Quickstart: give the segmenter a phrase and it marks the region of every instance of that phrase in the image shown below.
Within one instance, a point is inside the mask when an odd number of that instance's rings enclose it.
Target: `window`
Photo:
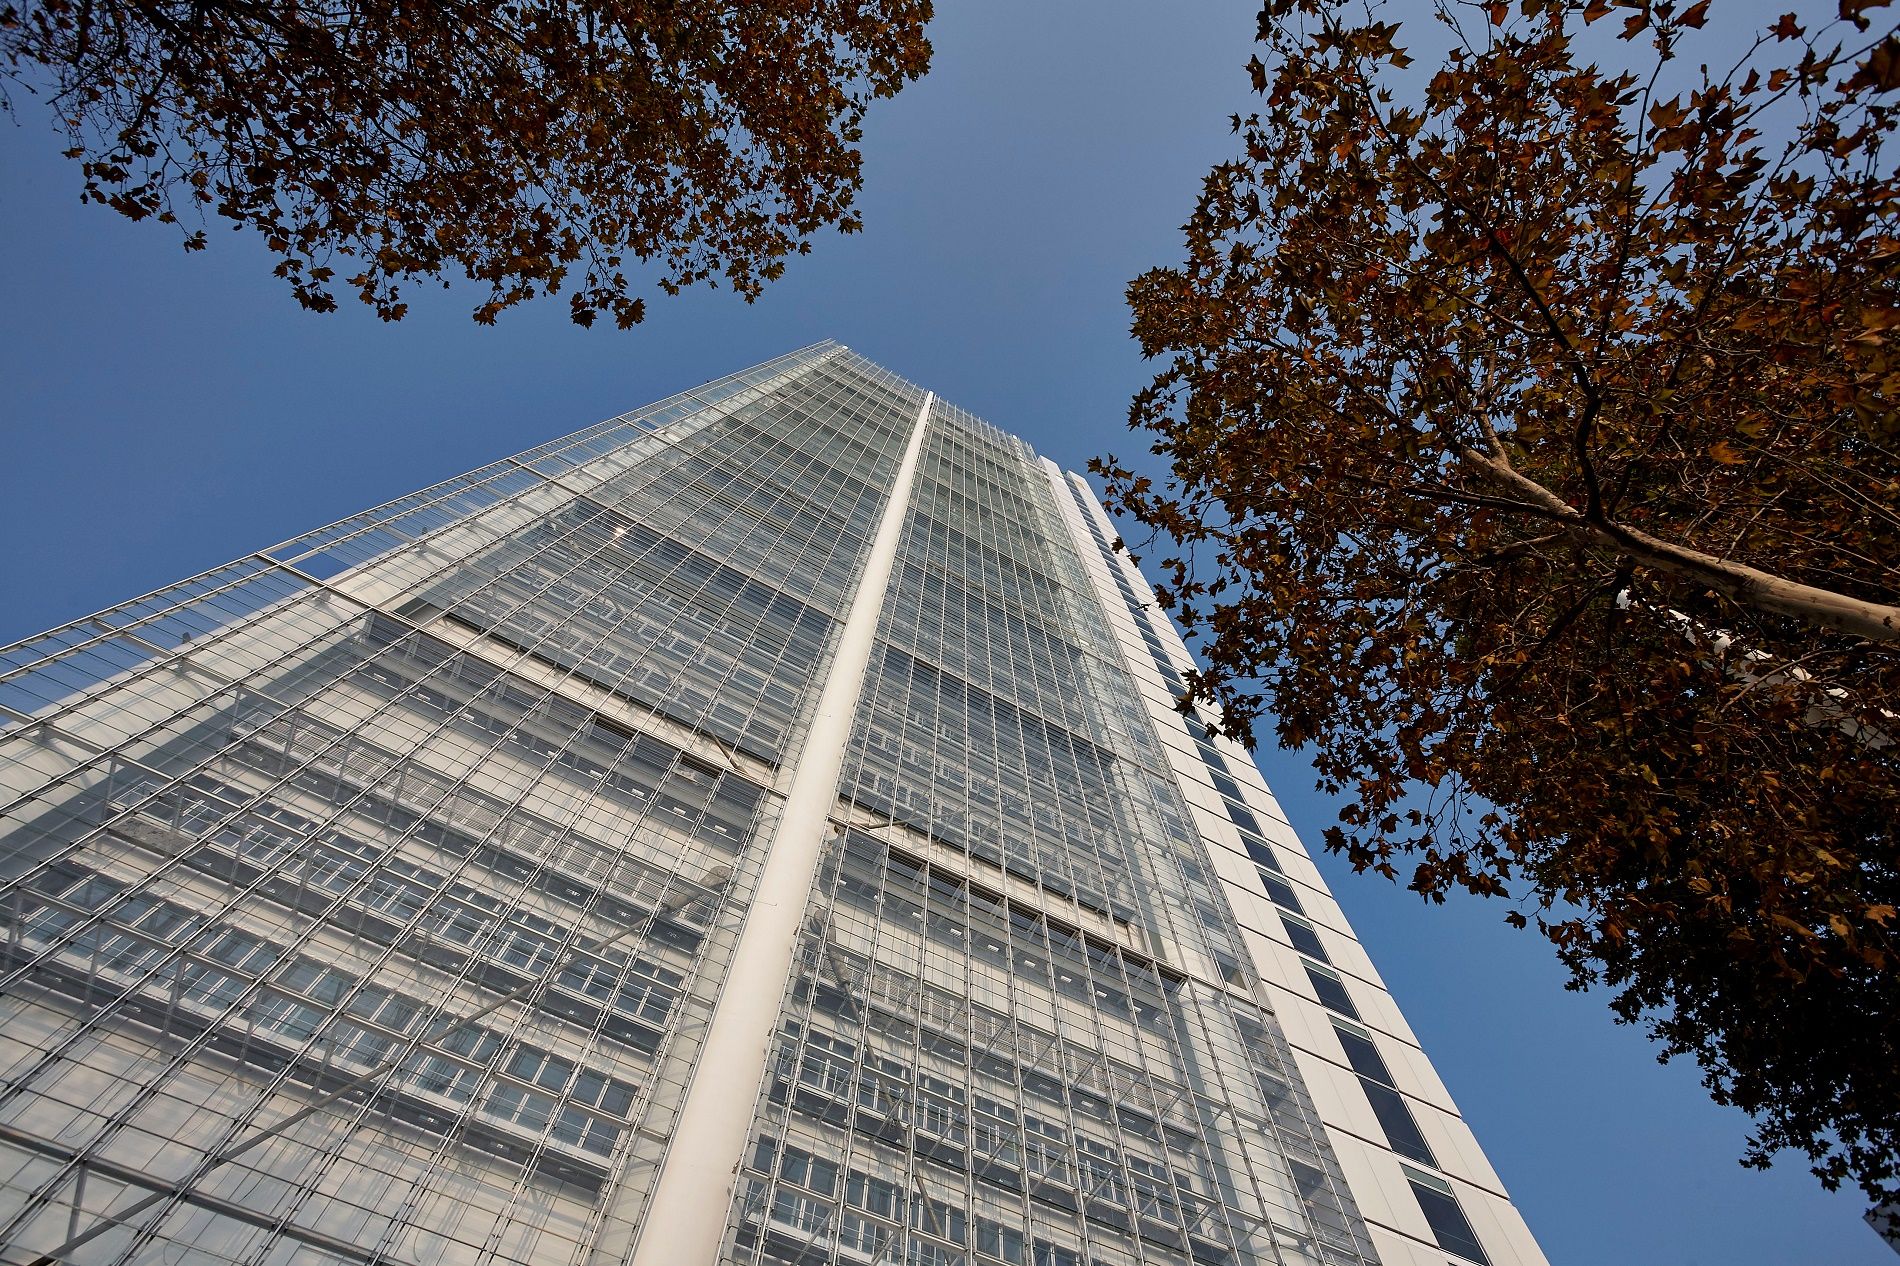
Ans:
[[[900,1220],[904,1213],[904,1204],[897,1186],[892,1182],[851,1170],[846,1185],[846,1203],[886,1219]]]
[[[831,1206],[789,1189],[782,1188],[775,1193],[771,1213],[774,1219],[810,1234],[820,1233],[827,1228]]]
[[[1080,1257],[1076,1250],[1042,1240],[1035,1240],[1033,1248],[1033,1266],[1080,1266]]]
[[[858,1084],[856,1100],[860,1107],[887,1117],[900,1115],[908,1098],[908,1088],[901,1079],[889,1073],[866,1068]]]
[[[546,1128],[553,1115],[557,1101],[547,1096],[523,1090],[511,1084],[499,1083],[493,1089],[484,1110],[489,1114],[517,1124],[531,1133],[538,1133]]]
[[[1360,1075],[1387,1085],[1396,1085],[1395,1081],[1373,1042],[1369,1033],[1354,1026],[1349,1027],[1336,1021],[1333,1025],[1337,1037],[1351,1066]]]
[[[604,1111],[623,1118],[628,1116],[637,1091],[634,1085],[589,1071],[583,1070],[570,1093],[575,1100],[600,1107]],[[594,1088],[597,1084],[600,1088],[596,1098]]]
[[[620,980],[620,969],[607,963],[582,960],[565,966],[557,980],[561,986],[600,1001],[607,1001],[618,1011],[658,1024],[665,1022],[676,995],[667,985],[678,983],[678,974],[636,958],[632,960],[625,980]]]
[[[892,1229],[847,1211],[840,1216],[839,1241],[841,1246],[874,1258],[881,1254],[893,1233]]]
[[[182,993],[187,998],[215,1009],[222,1009],[236,1002],[246,991],[246,983],[239,978],[218,970],[195,964],[184,967],[178,977]]]
[[[1258,873],[1264,889],[1270,900],[1282,907],[1300,914],[1305,913],[1292,885],[1282,876],[1262,870]]]
[[[254,1003],[249,1013],[259,1024],[297,1041],[302,1041],[312,1037],[328,1014],[321,1009],[285,998],[272,996]]]
[[[968,1224],[965,1210],[933,1198],[923,1198],[913,1204],[912,1224],[915,1229],[958,1245],[965,1245],[968,1241]]]
[[[1243,833],[1242,838],[1246,852],[1258,865],[1276,873],[1281,872],[1282,868],[1276,855],[1265,841]]]
[[[1296,1159],[1288,1158],[1287,1163],[1302,1201],[1309,1203],[1330,1203],[1332,1196],[1331,1188],[1326,1175],[1321,1169]]]
[[[787,1146],[781,1155],[779,1171],[780,1180],[799,1185],[828,1196],[835,1193],[839,1171],[837,1164],[830,1160],[812,1155],[799,1149]]]
[[[88,910],[99,910],[114,896],[125,889],[125,885],[101,875],[91,874],[64,895],[68,902]]]
[[[407,1070],[415,1079],[415,1085],[419,1088],[460,1102],[468,1100],[483,1077],[482,1069],[469,1067],[443,1056],[419,1051],[407,1064]]]
[[[1436,1161],[1403,1096],[1389,1086],[1361,1077],[1360,1082],[1394,1152],[1423,1164],[1436,1165]]]
[[[1304,962],[1306,974],[1321,1005],[1337,1013],[1356,1020],[1360,1017],[1341,979],[1338,974],[1311,962]]]
[[[1334,1029],[1349,1062],[1355,1071],[1394,1152],[1423,1164],[1436,1165],[1436,1161],[1405,1098],[1396,1090],[1389,1070],[1368,1033],[1335,1020]]]
[[[1082,1190],[1089,1199],[1105,1201],[1117,1205],[1126,1205],[1117,1150],[1078,1134],[1076,1144]]]
[[[204,917],[168,903],[160,903],[139,925],[142,930],[170,941],[182,940],[184,936],[204,922]]]
[[[931,1093],[921,1093],[916,1097],[913,1123],[917,1129],[929,1132],[957,1144],[962,1144],[966,1137],[965,1125],[966,1115],[961,1105]],[[934,1081],[926,1076],[923,1080]]]
[[[556,1140],[573,1145],[602,1156],[610,1155],[623,1130],[617,1124],[571,1103],[562,1106],[554,1120],[552,1135]]]
[[[1299,1119],[1298,1105],[1288,1085],[1279,1078],[1265,1071],[1257,1071],[1255,1075],[1257,1084],[1270,1115],[1278,1121],[1288,1114],[1295,1120]]]
[[[1171,1224],[1177,1219],[1177,1213],[1170,1171],[1163,1164],[1129,1154],[1125,1158],[1130,1174],[1131,1185],[1137,1211],[1144,1217]]]
[[[910,1237],[903,1260],[905,1266],[965,1266],[965,1254],[931,1242]]]
[[[509,1061],[506,1071],[511,1075],[557,1093],[564,1089],[574,1070],[574,1063],[530,1047],[518,1048]]]
[[[1028,1113],[1024,1113],[1025,1143],[1024,1153],[1025,1165],[1031,1175],[1065,1186],[1069,1184],[1068,1148],[1066,1144],[1066,1133],[1058,1127],[1046,1123]]]
[[[973,1096],[972,1145],[980,1157],[1014,1168],[1020,1164],[1020,1152],[1013,1108],[979,1094]]]
[[[279,952],[276,948],[247,933],[234,929],[226,929],[202,951],[214,959],[236,968],[261,973],[277,960]],[[349,977],[339,977],[341,983],[334,993],[319,1000],[332,1003],[349,982]]]
[[[762,1136],[755,1142],[754,1150],[750,1161],[751,1167],[769,1174],[774,1171],[777,1146],[776,1140]]]
[[[147,940],[115,929],[101,939],[98,949],[100,966],[106,969],[131,974],[162,956],[165,952],[162,947]],[[126,905],[122,905],[119,912],[122,918],[127,915]],[[127,906],[142,899],[134,897]]]
[[[854,1045],[814,1031],[809,1035],[807,1045],[800,1063],[799,1081],[831,1095],[842,1096],[848,1092],[856,1062]]]
[[[1301,954],[1321,962],[1331,962],[1312,924],[1282,913],[1281,920],[1290,944]]]
[[[1447,1252],[1483,1266],[1489,1266],[1488,1260],[1468,1220],[1447,1182],[1435,1176],[1406,1167],[1402,1167],[1415,1196],[1440,1248]]]
[[[976,1221],[976,1252],[979,1258],[1003,1263],[1007,1266],[1023,1266],[1026,1254],[1025,1237],[1020,1230],[979,1216]]]

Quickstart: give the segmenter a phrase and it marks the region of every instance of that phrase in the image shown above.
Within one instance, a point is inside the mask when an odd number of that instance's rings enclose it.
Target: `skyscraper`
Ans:
[[[837,345],[826,342],[566,437],[0,652],[0,922],[0,1238],[7,1263],[799,1263],[867,1266],[1526,1265],[1543,1259],[1245,752],[1172,706],[1190,661],[1086,488],[1016,439]]]

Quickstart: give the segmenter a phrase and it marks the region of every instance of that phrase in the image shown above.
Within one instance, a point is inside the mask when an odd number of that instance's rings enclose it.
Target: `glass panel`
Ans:
[[[1439,1247],[1452,1254],[1483,1266],[1489,1266],[1488,1259],[1461,1207],[1449,1190],[1438,1190],[1439,1184],[1430,1184],[1412,1176],[1410,1185],[1423,1213],[1431,1227]]]
[[[1360,1082],[1393,1150],[1401,1155],[1428,1165],[1436,1165],[1436,1160],[1426,1142],[1404,1097],[1392,1088],[1362,1076]]]
[[[1305,963],[1306,974],[1321,1005],[1344,1016],[1355,1020],[1360,1018],[1341,979],[1336,975],[1311,963]]]

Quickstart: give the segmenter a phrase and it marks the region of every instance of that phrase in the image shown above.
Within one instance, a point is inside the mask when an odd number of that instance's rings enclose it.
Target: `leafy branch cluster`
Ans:
[[[1206,652],[1183,706],[1211,702],[1240,737],[1269,714],[1281,744],[1311,747],[1325,787],[1350,799],[1327,843],[1352,859],[1440,901],[1453,888],[1514,899],[1513,922],[1537,921],[1581,986],[1608,985],[1617,1014],[1699,1061],[1713,1095],[1756,1116],[1749,1163],[1797,1147],[1828,1186],[1853,1178],[1875,1199],[1900,1195],[1900,945],[1895,945],[1900,807],[1900,236],[1892,150],[1900,39],[1880,0],[1841,0],[1838,18],[1782,17],[1730,64],[1690,69],[1710,0],[1438,0],[1436,30],[1450,50],[1433,74],[1417,70],[1378,8],[1324,0],[1268,0],[1251,72],[1266,107],[1233,123],[1244,155],[1212,170],[1187,228],[1187,260],[1131,284],[1136,336],[1163,367],[1130,414],[1170,470],[1158,480],[1113,457],[1099,462],[1114,507],[1146,526],[1166,552],[1162,596]],[[1603,69],[1584,50],[1638,65]]]
[[[202,223],[208,213],[257,230],[279,260],[275,269],[307,309],[334,310],[337,276],[386,321],[405,315],[404,283],[461,272],[488,291],[474,315],[481,323],[534,296],[568,291],[572,318],[585,326],[604,314],[628,328],[645,312],[631,273],[650,266],[662,291],[721,281],[751,299],[823,225],[854,231],[861,121],[870,100],[891,95],[927,69],[929,0],[788,0],[735,4],[669,0],[20,0],[0,4],[0,75],[51,103],[83,168],[85,197],[135,219]],[[188,250],[207,245],[203,227],[185,232]]]

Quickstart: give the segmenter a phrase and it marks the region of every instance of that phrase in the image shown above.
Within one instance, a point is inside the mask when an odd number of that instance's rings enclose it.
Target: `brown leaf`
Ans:
[[[1891,91],[1900,85],[1900,38],[1890,35],[1872,48],[1866,59],[1859,63],[1856,74],[1849,78],[1847,86],[1851,89],[1870,87],[1880,92]]]
[[[316,311],[334,310],[325,261],[348,257],[357,295],[387,321],[405,315],[404,283],[466,275],[486,291],[474,312],[485,323],[517,304],[567,289],[576,321],[607,312],[626,325],[644,312],[619,261],[637,257],[662,292],[720,283],[752,299],[824,228],[855,229],[863,118],[872,101],[893,94],[928,66],[927,0],[877,0],[839,5],[584,0],[576,4],[448,0],[426,5],[313,5],[204,0],[179,21],[165,4],[92,0],[80,22],[62,0],[7,31],[9,71],[42,75],[80,162],[86,198],[133,218],[179,223],[179,203],[258,232],[299,304]],[[184,229],[187,249],[204,246],[201,230]]]
[[[1239,128],[1245,158],[1217,169],[1187,225],[1183,258],[1130,286],[1135,336],[1159,372],[1130,410],[1167,474],[1113,470],[1110,499],[1169,543],[1172,600],[1207,652],[1192,702],[1311,753],[1327,789],[1348,798],[1326,841],[1360,870],[1401,876],[1427,898],[1508,893],[1517,909],[1567,912],[1539,925],[1580,984],[1604,984],[1619,1018],[1642,1023],[1756,1119],[1755,1163],[1787,1147],[1878,1200],[1900,1199],[1900,1079],[1892,1076],[1900,987],[1894,824],[1900,823],[1900,743],[1890,742],[1900,671],[1893,560],[1900,557],[1900,383],[1894,113],[1882,85],[1887,52],[1852,68],[1807,45],[1798,22],[1782,19],[1728,84],[1652,105],[1640,86],[1693,65],[1708,9],[1628,3],[1627,43],[1579,51],[1577,7],[1526,5],[1539,21],[1446,55],[1417,88],[1376,58],[1393,37],[1362,16],[1316,32],[1290,23],[1263,31],[1260,55],[1275,105]],[[1494,25],[1523,9],[1484,6]]]
[[[1851,22],[1859,29],[1864,31],[1871,25],[1870,21],[1865,15],[1868,11],[1887,7],[1893,0],[1838,0],[1838,11],[1841,18]]]

